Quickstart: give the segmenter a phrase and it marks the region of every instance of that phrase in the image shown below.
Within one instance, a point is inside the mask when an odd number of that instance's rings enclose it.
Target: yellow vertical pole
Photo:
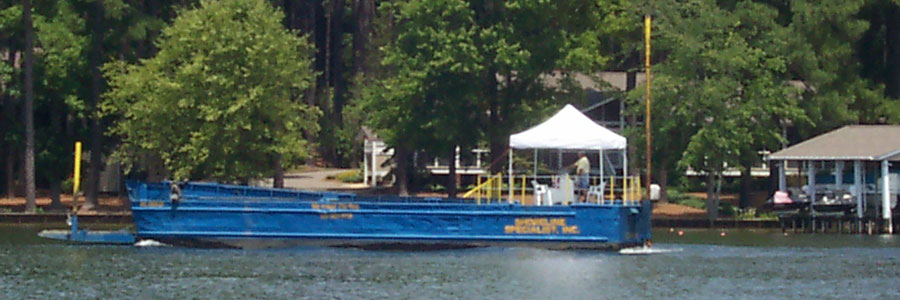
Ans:
[[[494,196],[495,191],[494,190],[494,180],[495,180],[494,176],[491,176],[489,179],[489,183],[486,185],[488,189],[489,193],[489,195],[487,198],[487,203],[490,203],[492,200]]]
[[[522,180],[521,193],[520,204],[524,204],[526,202],[524,202],[526,190],[526,176],[524,175],[521,176]]]
[[[498,204],[503,198],[503,189],[502,185],[503,181],[502,173],[498,172],[497,175],[497,180],[498,200]]]
[[[77,212],[77,193],[80,187],[80,174],[81,164],[82,144],[80,141],[76,141],[75,145],[74,156],[74,161],[73,184],[73,210]]]
[[[615,196],[615,177],[613,176],[611,176],[610,185],[610,195],[609,199],[614,202]]]
[[[638,176],[632,179],[632,193],[631,198],[630,198],[632,203],[637,202],[641,194],[640,188],[641,186],[641,178],[642,177]]]
[[[492,196],[493,191],[491,190],[493,189],[492,184],[493,177],[491,176],[489,176],[486,181],[485,184],[486,189],[487,187],[486,196],[486,202],[489,203]]]
[[[641,186],[642,186],[640,177],[637,178],[637,183],[635,188],[639,191]],[[639,192],[637,192],[634,199],[637,199],[634,201],[639,201],[641,200],[640,195],[641,197],[641,193]],[[647,195],[647,199],[649,199],[649,185],[647,188],[648,190]]]
[[[477,204],[480,204],[481,200],[481,193],[482,193],[481,189],[482,189],[481,185],[482,179],[482,175],[479,174],[477,177],[477,181],[476,188],[477,189],[476,194]]]
[[[633,177],[628,177],[626,183],[626,187],[628,191],[627,195],[628,197],[628,201],[631,201],[631,199],[633,191],[633,181],[634,183]]]
[[[645,154],[646,162],[646,195],[649,200],[650,186],[652,179],[651,173],[652,175],[651,159],[652,155],[651,140],[651,45],[650,41],[651,37],[651,17],[648,13],[645,18],[645,66],[646,78],[645,82],[646,90],[646,99],[645,104],[646,108],[645,123],[646,150]]]
[[[485,182],[486,194],[485,201],[486,203],[490,203],[490,199],[492,198],[493,190],[492,182],[493,178],[492,176],[488,176],[487,180]]]

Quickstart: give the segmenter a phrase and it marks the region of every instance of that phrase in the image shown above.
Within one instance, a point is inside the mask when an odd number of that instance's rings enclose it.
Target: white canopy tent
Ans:
[[[542,123],[522,132],[510,136],[510,147],[516,149],[554,149],[577,150],[621,150],[627,147],[627,139],[596,123],[569,104],[549,119]]]
[[[603,151],[608,150],[623,150],[622,160],[623,175],[627,178],[627,155],[623,152],[627,147],[627,139],[596,123],[568,103],[566,106],[546,121],[524,131],[510,136],[510,149],[535,149],[535,153],[539,149],[576,150],[594,150],[599,151],[601,179],[603,176]],[[510,195],[512,195],[513,177],[513,152],[509,151],[509,178]]]

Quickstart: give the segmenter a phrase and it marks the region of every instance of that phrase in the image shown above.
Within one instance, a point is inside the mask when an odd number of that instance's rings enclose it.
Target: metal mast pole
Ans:
[[[645,16],[645,79],[646,92],[645,101],[646,108],[645,123],[646,149],[645,153],[646,163],[646,176],[645,187],[647,200],[650,200],[650,191],[652,175],[651,156],[652,152],[651,141],[651,46],[650,42],[651,34],[651,17],[649,14]]]

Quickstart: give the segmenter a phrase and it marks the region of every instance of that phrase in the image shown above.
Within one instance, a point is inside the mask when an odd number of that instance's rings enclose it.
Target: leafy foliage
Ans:
[[[456,145],[467,147],[490,145],[494,158],[504,152],[509,132],[532,125],[565,102],[584,105],[583,80],[602,70],[639,71],[642,67],[642,15],[654,15],[654,166],[713,169],[754,161],[757,150],[776,148],[846,124],[900,123],[900,35],[900,1],[896,0],[726,0],[644,1],[622,0],[571,1],[495,0],[313,1],[137,1],[133,0],[77,1],[35,1],[32,14],[35,31],[35,129],[39,186],[53,185],[69,174],[58,165],[70,165],[71,142],[82,139],[98,155],[113,149],[131,165],[163,161],[173,178],[243,179],[269,175],[269,165],[279,153],[288,167],[308,156],[312,138],[320,147],[318,156],[337,166],[359,158],[358,134],[361,123],[371,125],[392,145],[444,156]],[[21,1],[0,1],[0,131],[2,162],[21,156],[24,128],[21,120],[23,29]],[[108,85],[102,123],[113,123],[112,136],[96,147],[87,127],[98,114],[95,98]],[[628,97],[638,120],[643,108],[640,89]],[[93,67],[112,60],[105,68],[107,77],[94,80]],[[642,141],[641,132],[633,132],[631,141]],[[284,15],[267,4],[284,9]]]
[[[310,49],[306,42],[281,26],[282,13],[261,0],[251,1],[202,1],[198,9],[181,11],[171,26],[164,29],[158,42],[159,52],[155,57],[130,65],[119,62],[106,65],[104,69],[110,85],[103,108],[105,113],[120,115],[122,119],[110,129],[123,140],[118,156],[133,164],[144,153],[159,155],[174,180],[212,178],[224,180],[243,180],[269,175],[272,158],[277,154],[286,162],[294,162],[307,156],[309,145],[303,137],[304,131],[315,131],[318,111],[296,100],[296,96],[308,86],[313,75],[310,66]]]
[[[657,49],[666,53],[666,59],[655,69],[653,85],[655,95],[653,103],[655,148],[658,161],[670,156],[681,157],[677,162],[681,167],[712,172],[719,172],[727,165],[740,165],[741,156],[756,156],[755,151],[762,148],[773,148],[782,141],[780,125],[788,119],[800,122],[808,119],[798,105],[799,96],[787,68],[790,50],[786,42],[790,35],[788,29],[774,22],[776,11],[766,6],[743,1],[732,11],[721,9],[712,1],[698,0],[672,10],[658,22]],[[636,90],[632,95],[633,107],[642,108],[641,93]],[[662,163],[675,163],[671,160]]]
[[[395,71],[396,75],[382,80],[370,90],[367,111],[371,111],[370,122],[380,129],[384,129],[384,138],[390,144],[411,143],[421,148],[441,153],[450,151],[460,140],[473,137],[476,127],[470,126],[475,120],[475,86],[471,84],[474,79],[473,74],[483,68],[479,63],[481,58],[475,42],[477,32],[473,25],[473,14],[464,1],[457,0],[437,1],[419,1],[399,2],[392,5],[386,4],[384,9],[394,11],[397,19],[397,41],[385,48],[384,64]]]
[[[387,75],[367,86],[363,95],[369,124],[376,128],[388,144],[444,154],[458,146],[467,150],[486,136],[494,156],[500,156],[506,146],[506,137],[511,130],[531,125],[530,120],[544,115],[565,99],[576,99],[581,88],[574,78],[576,73],[591,74],[607,62],[608,57],[598,53],[603,33],[611,29],[620,17],[617,6],[606,11],[606,2],[510,1],[413,0],[384,3],[381,8],[382,13],[395,16],[395,42],[382,47],[383,67],[390,70]]]

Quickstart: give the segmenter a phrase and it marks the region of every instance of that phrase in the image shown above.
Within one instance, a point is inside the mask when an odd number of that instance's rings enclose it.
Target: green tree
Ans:
[[[6,197],[10,199],[15,197],[15,176],[16,166],[23,141],[21,117],[18,98],[22,95],[23,86],[21,80],[21,52],[22,14],[22,6],[4,2],[0,11],[0,51],[2,51],[0,69],[0,95],[3,116],[0,120],[0,140],[3,144],[4,157]]]
[[[657,19],[656,49],[665,54],[665,59],[654,71],[653,134],[655,138],[654,159],[661,166],[676,166],[707,172],[707,204],[709,216],[715,219],[721,183],[721,174],[727,166],[742,166],[744,160],[756,156],[757,149],[774,148],[782,139],[779,120],[791,119],[799,122],[806,119],[798,104],[799,90],[791,85],[788,69],[790,48],[787,43],[791,31],[775,22],[777,11],[766,5],[742,1],[731,11],[718,7],[714,1],[695,0],[679,6],[659,10],[664,14]],[[636,92],[632,94],[632,107],[643,108],[641,94]],[[631,113],[642,114],[637,108]]]
[[[71,168],[60,168],[60,166],[72,166],[72,146],[76,136],[76,117],[84,115],[85,102],[79,94],[79,90],[86,65],[84,61],[88,39],[84,32],[84,20],[78,15],[70,1],[38,2],[41,6],[35,8],[35,48],[40,50],[36,53],[35,77],[42,79],[35,82],[36,100],[36,117],[44,122],[37,122],[36,135],[41,138],[36,140],[36,159],[38,186],[49,187],[51,200],[51,208],[63,208],[60,199],[61,189],[60,184],[71,172]]]
[[[859,18],[868,22],[868,27],[859,39],[857,45],[857,55],[862,66],[860,74],[864,77],[885,85],[885,95],[894,99],[900,99],[900,1],[894,0],[868,0],[859,10]]]
[[[480,63],[483,67],[478,75],[479,95],[483,117],[482,125],[491,153],[491,161],[497,161],[504,154],[508,144],[508,136],[513,131],[531,125],[527,120],[538,119],[563,104],[578,98],[583,87],[573,79],[576,74],[593,75],[606,65],[611,54],[600,52],[604,45],[603,38],[626,29],[622,22],[628,17],[624,9],[624,1],[609,0],[593,1],[502,1],[485,0],[469,2],[474,11],[478,32],[477,46],[482,59]],[[492,171],[497,172],[503,167],[499,164],[493,166]],[[554,83],[548,84],[548,77],[554,77]]]
[[[32,8],[30,0],[25,0],[23,7],[24,39],[25,40],[24,55],[24,65],[25,106],[24,110],[25,130],[25,137],[26,143],[24,167],[26,186],[26,202],[25,211],[29,213],[34,213],[36,209],[35,195],[36,191],[35,180],[35,151],[34,108],[34,79],[33,75],[34,59],[34,29],[32,19]]]
[[[544,114],[582,88],[574,79],[575,73],[594,74],[608,59],[599,53],[601,35],[621,29],[615,21],[622,16],[619,1],[584,2],[550,1],[461,1],[421,0],[383,3],[382,10],[394,16],[397,25],[393,27],[397,38],[383,49],[385,67],[390,69],[385,79],[373,84],[379,91],[369,92],[390,105],[370,105],[366,110],[371,124],[386,136],[399,136],[404,140],[389,138],[389,144],[400,146],[406,144],[412,150],[428,150],[436,154],[452,156],[453,149],[458,145],[464,150],[471,148],[485,136],[490,147],[493,161],[506,154],[507,136],[512,130],[527,126],[525,121]],[[385,106],[400,106],[400,109],[389,109]],[[495,172],[503,166],[493,165]]]
[[[298,101],[294,97],[308,87],[313,74],[311,70],[310,49],[306,41],[280,26],[284,15],[261,0],[248,1],[231,0],[227,1],[201,1],[200,8],[182,11],[171,26],[164,29],[158,43],[159,51],[155,57],[130,65],[121,62],[108,64],[105,68],[110,87],[103,107],[105,114],[117,114],[119,118],[110,131],[122,140],[116,155],[131,165],[144,155],[157,155],[162,161],[173,180],[212,178],[222,180],[245,180],[271,175],[272,160],[279,155],[285,164],[293,164],[306,157],[310,146],[303,137],[303,131],[315,132],[318,111]]]
[[[370,124],[379,129],[387,143],[404,153],[414,150],[428,150],[432,153],[448,156],[453,161],[456,146],[471,147],[476,139],[477,127],[471,125],[477,122],[475,95],[476,87],[472,82],[480,68],[480,56],[475,45],[477,31],[473,22],[473,13],[464,0],[428,0],[424,1],[408,1],[386,4],[382,9],[392,12],[396,19],[396,42],[385,47],[384,64],[393,70],[395,75],[385,78],[374,85],[370,91],[366,111],[373,112],[369,119]],[[447,185],[450,197],[455,197],[455,168],[451,167]]]
[[[811,122],[802,122],[795,124],[789,120],[790,130],[795,133],[791,140],[795,142],[849,123],[884,123],[898,116],[897,109],[884,101],[883,86],[879,86],[870,81],[863,79],[861,65],[854,52],[854,45],[870,25],[865,21],[857,17],[866,1],[860,0],[847,1],[841,0],[815,1],[795,0],[790,2],[791,22],[788,27],[791,32],[795,32],[788,41],[790,50],[787,68],[795,79],[803,83],[800,104]]]

